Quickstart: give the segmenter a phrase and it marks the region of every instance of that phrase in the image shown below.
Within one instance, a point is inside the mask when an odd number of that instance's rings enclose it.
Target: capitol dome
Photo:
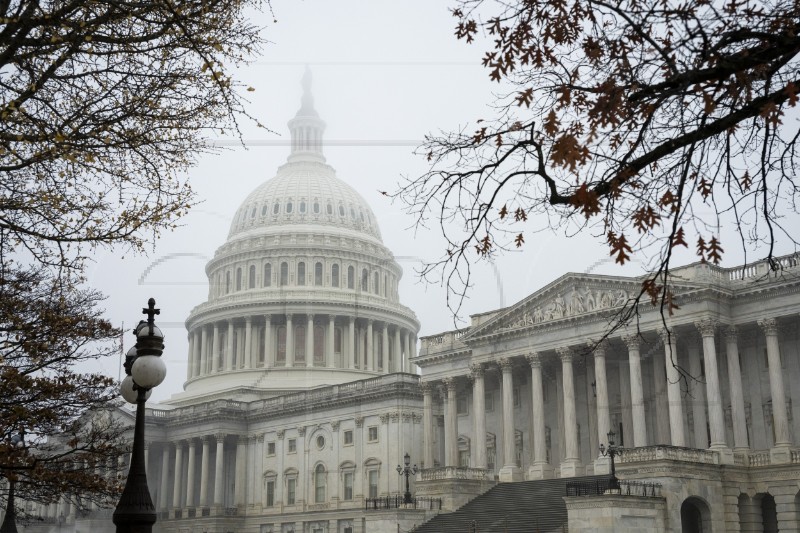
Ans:
[[[186,322],[189,333],[189,369],[184,391],[173,398],[173,402],[189,401],[198,395],[245,399],[265,397],[327,385],[341,384],[381,374],[411,371],[419,324],[413,312],[399,302],[398,286],[403,272],[388,248],[383,244],[376,217],[362,196],[338,177],[325,160],[322,141],[325,124],[314,109],[309,71],[305,71],[301,109],[289,123],[292,143],[287,162],[278,169],[275,177],[260,185],[246,197],[234,216],[226,242],[220,246],[205,268],[209,281],[208,301],[194,308]]]

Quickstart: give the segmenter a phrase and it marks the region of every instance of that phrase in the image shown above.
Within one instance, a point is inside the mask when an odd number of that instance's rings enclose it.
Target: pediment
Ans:
[[[621,308],[632,298],[636,297],[641,287],[639,279],[591,275],[567,274],[503,311],[471,331],[467,335],[469,339],[515,330],[559,322],[563,320],[586,318],[599,315],[605,316]]]

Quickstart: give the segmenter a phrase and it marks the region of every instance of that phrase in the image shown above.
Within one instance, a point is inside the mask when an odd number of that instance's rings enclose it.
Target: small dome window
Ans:
[[[266,204],[265,203],[262,207],[261,214],[262,217],[266,215],[268,210],[268,208]]]
[[[345,210],[344,206],[340,204],[338,209],[340,217],[344,217],[345,215]]]
[[[273,207],[273,214],[278,214],[280,209],[280,205],[279,202],[276,202]]]
[[[351,219],[355,220],[356,218],[355,210],[351,207],[350,209],[350,213]]]
[[[293,204],[291,200],[287,202],[286,207],[286,212],[287,214],[292,213],[293,209]]]
[[[251,215],[251,219],[255,219],[257,211],[257,209],[255,206],[252,208]]]
[[[315,201],[313,205],[313,210],[314,214],[319,214],[320,212],[320,206],[319,202]]]
[[[299,212],[301,213],[305,213],[306,211],[306,203],[304,200],[300,202],[299,207]]]
[[[327,206],[327,214],[329,215],[333,215],[333,208],[331,203],[328,203]]]
[[[363,224],[365,222],[365,218],[363,210],[360,210],[360,219]]]

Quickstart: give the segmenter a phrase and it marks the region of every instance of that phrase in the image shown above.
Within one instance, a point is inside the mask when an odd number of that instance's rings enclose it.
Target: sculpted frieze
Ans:
[[[581,287],[573,286],[571,290],[564,293],[559,293],[547,303],[537,304],[531,309],[526,309],[522,314],[500,329],[504,330],[520,328],[559,319],[571,317],[601,310],[615,308],[625,305],[629,298],[628,292],[623,289],[594,289],[590,287]]]

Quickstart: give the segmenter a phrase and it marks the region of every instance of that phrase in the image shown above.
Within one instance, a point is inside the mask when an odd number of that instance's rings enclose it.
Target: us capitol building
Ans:
[[[615,460],[619,478],[660,483],[660,498],[566,499],[571,531],[797,532],[800,524],[800,418],[792,415],[800,400],[800,262],[797,255],[780,258],[777,276],[763,262],[729,269],[698,263],[673,270],[677,312],[665,322],[659,312],[643,305],[636,330],[618,331],[599,343],[615,313],[641,289],[641,278],[568,273],[510,307],[472,316],[470,327],[417,339],[419,324],[413,312],[399,302],[398,283],[403,272],[381,239],[377,217],[357,192],[337,177],[321,151],[324,124],[315,111],[306,76],[302,106],[290,123],[292,152],[275,177],[250,192],[234,216],[229,235],[207,266],[209,300],[193,309],[186,322],[189,338],[188,373],[183,392],[147,410],[148,474],[161,532],[256,533],[363,533],[407,531],[441,513],[451,512],[497,484],[609,473],[609,460],[596,452],[612,430],[625,452]],[[407,452],[422,469],[411,481],[413,494],[442,500],[442,509],[366,509],[366,499],[403,493],[405,480],[395,470]]]

